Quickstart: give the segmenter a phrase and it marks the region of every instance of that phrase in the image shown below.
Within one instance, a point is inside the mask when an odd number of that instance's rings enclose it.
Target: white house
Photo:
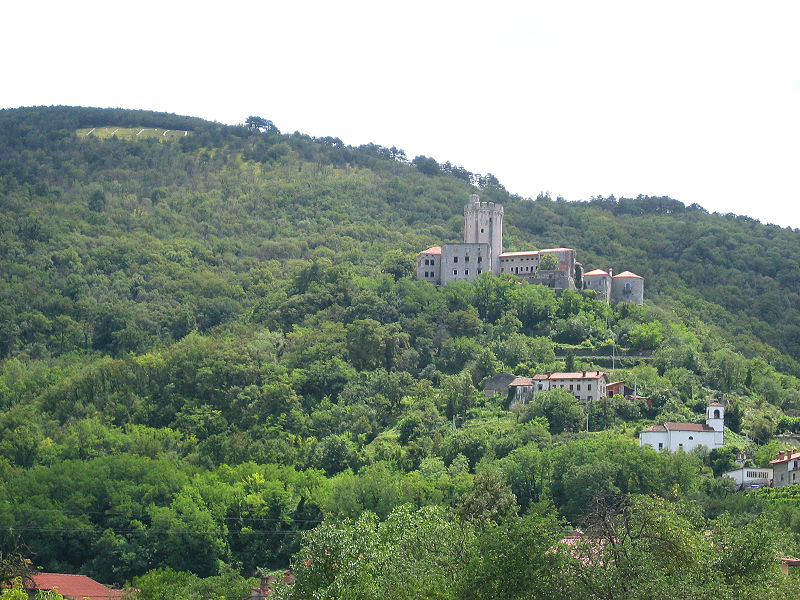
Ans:
[[[724,444],[724,405],[714,402],[707,407],[705,424],[683,423],[670,422],[649,427],[640,433],[640,446],[649,445],[658,450],[665,450],[675,451],[682,449],[687,452],[698,446],[703,445],[710,449],[721,448]]]
[[[739,489],[750,487],[768,487],[772,485],[773,473],[773,468],[768,468],[742,467],[738,469],[724,473],[722,477],[729,477],[735,480]]]

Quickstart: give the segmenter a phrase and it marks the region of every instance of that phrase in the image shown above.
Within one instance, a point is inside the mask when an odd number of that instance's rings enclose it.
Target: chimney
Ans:
[[[582,376],[585,377],[586,375],[586,371],[584,371],[586,370],[582,371]]]
[[[613,268],[609,267],[608,270],[609,276],[613,277]]]

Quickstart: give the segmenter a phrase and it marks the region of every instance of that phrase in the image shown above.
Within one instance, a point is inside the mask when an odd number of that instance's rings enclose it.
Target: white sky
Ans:
[[[598,0],[528,2],[347,1],[243,2],[7,0],[0,21],[0,107],[64,104],[166,111],[234,124],[253,114],[270,119],[283,131],[335,136],[352,145],[370,142],[403,148],[410,159],[419,153],[478,172],[495,174],[510,192],[534,198],[541,190],[573,200],[596,196],[668,195],[687,204],[697,202],[711,211],[738,213],[785,226],[800,227],[800,2],[676,1],[667,2]]]

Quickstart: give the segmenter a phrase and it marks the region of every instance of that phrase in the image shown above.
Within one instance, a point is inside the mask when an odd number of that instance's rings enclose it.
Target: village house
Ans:
[[[772,486],[773,472],[772,468],[742,467],[738,469],[724,473],[722,477],[731,477],[737,484],[737,489],[740,490],[749,488],[766,487]]]
[[[603,371],[582,371],[574,372],[535,374],[532,378],[520,377],[515,378],[509,386],[514,392],[514,403],[528,404],[537,392],[557,389],[566,389],[582,402],[596,401],[606,396],[607,392],[608,377]]]
[[[24,583],[30,599],[33,600],[40,591],[55,591],[70,600],[121,600],[125,591],[110,588],[84,575],[78,575],[55,573],[39,573],[32,576]]]
[[[707,407],[705,424],[668,422],[661,425],[654,425],[640,432],[640,446],[648,445],[658,450],[676,451],[681,449],[687,452],[698,446],[705,446],[710,449],[721,448],[724,444],[724,405],[714,402]]]
[[[800,473],[800,453],[794,448],[790,451],[782,451],[777,454],[776,459],[769,462],[773,469],[773,487],[782,487],[800,482],[800,476],[797,475]]]

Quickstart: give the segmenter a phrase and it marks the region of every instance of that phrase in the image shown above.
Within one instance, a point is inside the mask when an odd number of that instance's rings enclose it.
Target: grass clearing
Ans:
[[[182,130],[167,130],[159,128],[127,127],[107,126],[106,127],[86,128],[78,129],[76,132],[77,137],[84,138],[88,136],[92,136],[104,139],[114,137],[125,140],[134,140],[150,138],[155,138],[161,140],[175,140],[186,136],[189,132]]]

